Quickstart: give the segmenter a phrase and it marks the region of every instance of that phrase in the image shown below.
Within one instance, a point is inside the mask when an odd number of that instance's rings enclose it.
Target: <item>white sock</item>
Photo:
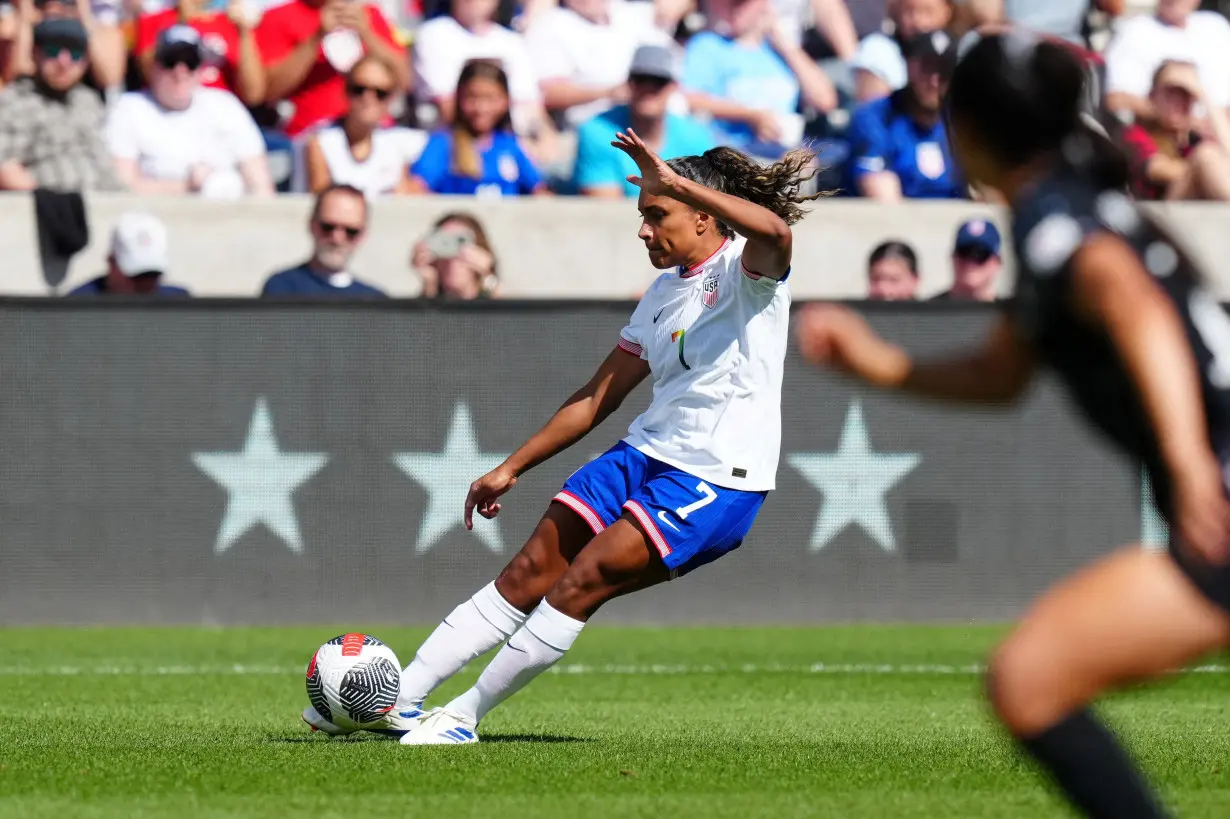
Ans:
[[[430,692],[459,671],[469,662],[497,646],[514,633],[525,623],[527,616],[505,600],[492,582],[454,609],[419,648],[414,659],[402,672],[397,707],[403,710],[420,705]]]
[[[493,708],[505,699],[518,691],[562,658],[575,641],[585,624],[559,612],[543,600],[520,629],[514,634],[482,673],[474,686],[445,707],[461,716],[472,719],[475,725]]]

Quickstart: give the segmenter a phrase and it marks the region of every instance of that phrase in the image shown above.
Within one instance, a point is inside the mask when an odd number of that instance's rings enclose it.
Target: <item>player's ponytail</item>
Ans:
[[[825,196],[829,192],[801,193],[802,184],[814,178],[818,170],[813,152],[803,149],[792,151],[776,162],[765,166],[737,150],[727,147],[718,147],[701,154],[670,159],[667,163],[675,172],[694,182],[749,201],[768,209],[789,224],[797,223],[807,212],[801,204]],[[733,236],[733,230],[719,221],[719,228],[724,235]]]

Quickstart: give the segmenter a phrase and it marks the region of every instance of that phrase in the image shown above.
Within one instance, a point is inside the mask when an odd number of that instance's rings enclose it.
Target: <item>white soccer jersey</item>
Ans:
[[[619,347],[649,362],[654,383],[651,404],[631,425],[625,441],[647,455],[726,488],[759,491],[774,489],[781,437],[781,392],[788,335],[790,296],[788,284],[745,272],[742,261],[745,239],[728,240],[718,252],[698,266],[664,273],[649,287],[620,336]]]

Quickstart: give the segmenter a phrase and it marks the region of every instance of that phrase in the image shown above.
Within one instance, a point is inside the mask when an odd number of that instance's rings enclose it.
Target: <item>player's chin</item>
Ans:
[[[663,270],[675,266],[673,260],[667,252],[660,250],[648,249],[647,252],[650,263],[657,269]]]

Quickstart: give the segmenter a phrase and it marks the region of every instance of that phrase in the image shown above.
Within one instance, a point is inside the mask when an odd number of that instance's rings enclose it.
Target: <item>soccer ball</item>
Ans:
[[[383,717],[395,707],[399,692],[401,667],[394,652],[377,638],[361,633],[349,633],[333,638],[319,648],[309,662],[306,673],[306,689],[311,706],[325,719],[344,729],[358,730],[379,724]]]

